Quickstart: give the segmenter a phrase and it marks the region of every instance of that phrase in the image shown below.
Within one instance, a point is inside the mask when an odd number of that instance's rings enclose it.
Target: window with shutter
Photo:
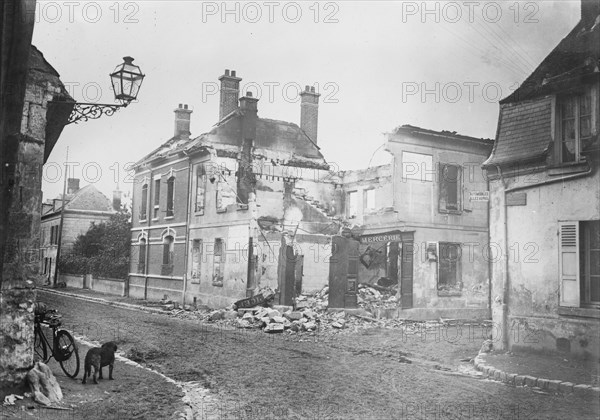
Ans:
[[[560,292],[560,305],[570,307],[580,307],[580,301],[579,266],[579,249],[578,245],[579,239],[579,223],[575,221],[570,222],[559,222],[559,270]]]

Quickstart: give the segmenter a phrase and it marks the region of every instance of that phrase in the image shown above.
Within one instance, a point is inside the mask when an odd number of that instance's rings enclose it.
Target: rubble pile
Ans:
[[[376,288],[366,284],[359,284],[357,299],[358,305],[368,311],[373,312],[375,308],[394,308],[398,306],[397,291],[395,287],[386,288],[379,286]]]

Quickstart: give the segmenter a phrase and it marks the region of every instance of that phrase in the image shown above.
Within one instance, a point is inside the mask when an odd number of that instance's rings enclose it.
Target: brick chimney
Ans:
[[[220,91],[220,98],[219,121],[232,112],[237,109],[239,94],[239,86],[241,78],[236,77],[236,70],[229,71],[227,68],[224,75],[220,76],[218,80],[221,82]]]
[[[74,194],[80,189],[79,184],[80,180],[77,178],[68,178],[67,183],[67,194],[69,195]]]
[[[242,132],[241,154],[237,180],[237,202],[244,205],[248,204],[249,193],[253,191],[255,181],[252,169],[252,151],[256,135],[256,129],[258,117],[257,114],[257,106],[258,98],[254,98],[251,92],[246,92],[246,95],[239,100],[240,104],[240,109],[243,113]]]
[[[113,193],[112,206],[115,211],[119,211],[121,207],[122,195],[122,191],[120,191],[117,186],[117,190],[114,190]]]
[[[600,13],[600,0],[581,0],[581,20],[587,23],[586,25],[594,22],[596,18]]]
[[[315,88],[307,85],[304,91],[300,93],[301,99],[301,119],[300,126],[306,133],[311,140],[316,144],[317,142],[318,118],[318,103],[320,94],[315,93]]]
[[[244,117],[242,126],[242,130],[243,140],[248,140],[246,139],[254,140],[256,135],[257,106],[257,103],[259,99],[252,96],[252,92],[246,92],[246,96],[239,99],[240,109],[243,113]]]
[[[191,135],[190,128],[190,115],[193,111],[189,109],[187,104],[179,104],[178,108],[174,109],[175,117],[175,123],[174,136],[188,137]]]

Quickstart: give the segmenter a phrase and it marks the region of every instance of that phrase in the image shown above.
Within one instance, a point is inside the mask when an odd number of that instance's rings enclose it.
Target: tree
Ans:
[[[109,220],[98,224],[93,223],[85,234],[78,236],[70,253],[61,258],[59,262],[60,272],[74,274],[92,274],[96,277],[124,278],[128,275],[129,269],[131,214],[124,209],[111,216]]]

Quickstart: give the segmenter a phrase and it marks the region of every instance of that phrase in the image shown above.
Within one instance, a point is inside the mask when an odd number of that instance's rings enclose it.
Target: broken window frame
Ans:
[[[447,296],[460,295],[463,286],[462,279],[462,266],[461,262],[462,250],[460,243],[444,242],[438,242],[437,247],[437,285],[438,295],[443,296]],[[444,278],[446,272],[450,272],[452,278]],[[450,250],[453,249],[457,250],[455,254],[451,255]],[[450,269],[445,271],[445,265],[448,264]]]
[[[462,166],[454,163],[445,163],[439,162],[438,167],[438,172],[439,180],[438,185],[439,189],[438,206],[439,213],[444,213],[461,214],[463,210],[463,199],[462,195],[463,185],[462,187],[463,170]],[[456,177],[452,178],[448,175],[448,168],[456,168]],[[455,193],[455,197],[451,197],[452,188]]]
[[[207,178],[206,173],[205,166],[202,164],[197,166],[196,171],[196,190],[194,206],[194,212],[199,215],[203,215],[204,214],[206,195]]]
[[[433,182],[434,170],[433,155],[406,151],[402,151],[401,178],[403,183],[408,180],[424,182]],[[406,174],[406,163],[418,163],[419,167],[419,171],[415,174]]]
[[[215,238],[214,242],[213,253],[213,273],[212,284],[213,286],[222,287],[223,285],[225,262],[225,243],[223,238]]]
[[[358,208],[359,210],[358,201],[358,191],[348,191],[346,195],[347,210],[346,208],[347,219],[348,218],[354,218],[358,216]],[[354,200],[352,200],[352,197],[354,197]]]
[[[202,239],[194,239],[192,243],[191,254],[191,259],[190,257],[191,265],[191,270],[190,277],[192,283],[200,283],[202,262]]]
[[[368,212],[372,212],[376,209],[376,205],[375,188],[370,188],[363,190],[363,209]],[[372,203],[368,202],[372,201]]]

